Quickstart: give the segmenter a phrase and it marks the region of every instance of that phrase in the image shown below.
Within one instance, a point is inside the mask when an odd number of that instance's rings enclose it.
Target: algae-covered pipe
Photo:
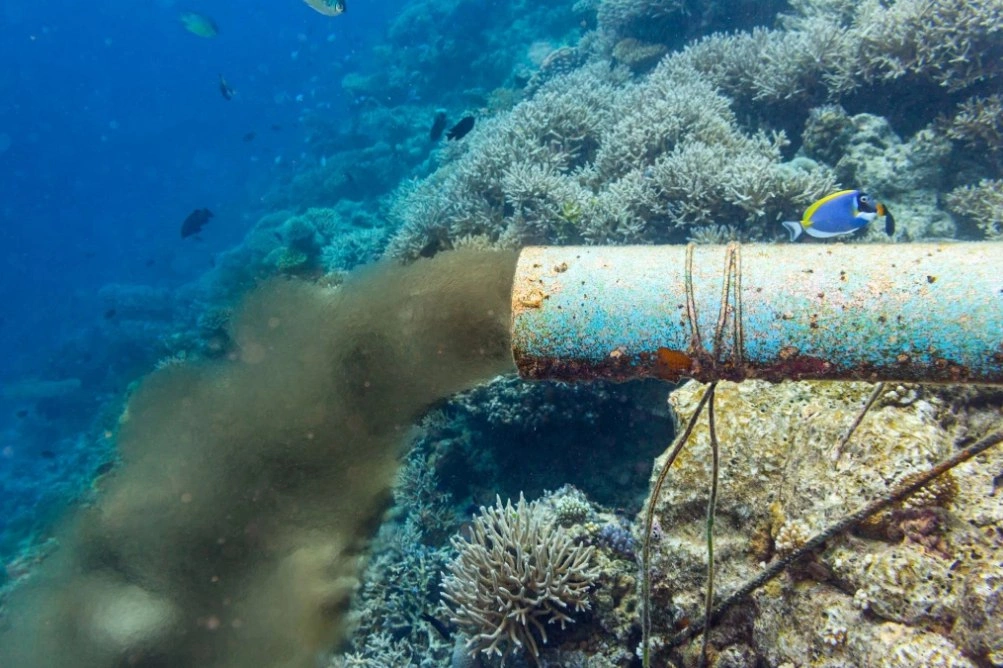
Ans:
[[[641,377],[715,379],[812,379],[1003,384],[1003,243],[928,244],[838,244],[594,247],[532,247],[521,251],[512,294],[512,344],[515,361],[523,378],[574,381],[596,379],[627,380]]]

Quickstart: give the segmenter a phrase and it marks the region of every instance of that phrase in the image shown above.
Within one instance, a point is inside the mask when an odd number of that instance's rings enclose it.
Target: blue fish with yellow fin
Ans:
[[[815,238],[826,238],[853,233],[865,226],[879,216],[885,217],[885,232],[890,236],[894,235],[895,227],[894,218],[884,205],[876,201],[866,193],[856,190],[843,190],[826,196],[812,204],[806,211],[801,221],[786,221],[782,224],[789,232],[791,242],[796,240],[804,233]]]

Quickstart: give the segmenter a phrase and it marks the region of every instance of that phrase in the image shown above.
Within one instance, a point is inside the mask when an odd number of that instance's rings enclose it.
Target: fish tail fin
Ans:
[[[885,205],[879,203],[878,208],[878,213],[885,218],[885,231],[888,236],[893,236],[895,231],[895,220],[891,213]]]
[[[790,241],[793,242],[799,238],[803,232],[803,227],[801,223],[796,221],[784,221],[782,224],[787,230],[790,236]]]

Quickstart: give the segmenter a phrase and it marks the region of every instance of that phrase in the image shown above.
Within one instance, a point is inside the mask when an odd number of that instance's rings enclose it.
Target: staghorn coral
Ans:
[[[948,193],[945,199],[948,208],[953,212],[958,215],[971,220],[982,232],[988,239],[998,239],[1003,238],[1003,180],[985,179],[976,184],[964,186],[955,189]]]
[[[460,146],[453,147],[445,165],[424,181],[409,183],[399,191],[391,208],[391,216],[398,224],[398,231],[390,240],[387,251],[388,256],[409,259],[451,248],[453,239],[470,235],[487,235],[493,242],[503,238],[518,242],[536,230],[545,229],[550,207],[532,194],[544,192],[555,174],[571,188],[569,172],[593,160],[603,128],[611,122],[612,104],[616,96],[615,82],[623,81],[627,74],[602,67],[589,67],[545,85],[531,100],[522,102],[508,114],[479,124]],[[505,174],[509,175],[510,197],[523,204],[519,217],[506,210]],[[533,166],[532,170],[517,167],[518,162]],[[580,208],[589,206],[587,202],[576,203]],[[565,204],[559,200],[558,210]]]
[[[448,561],[448,555],[445,549],[434,549],[421,545],[413,523],[408,522],[403,525],[386,525],[382,527],[374,548],[378,554],[366,565],[361,586],[353,599],[349,614],[354,627],[350,640],[356,656],[376,660],[380,658],[380,637],[387,636],[398,640],[397,647],[411,655],[434,661],[432,665],[440,665],[452,648],[436,633],[427,633],[430,628],[422,616],[433,609],[438,599],[438,584],[441,571]],[[405,662],[393,666],[413,665]]]
[[[845,28],[828,16],[813,16],[800,22],[797,29],[779,30],[756,28],[747,32],[728,34],[714,34],[693,42],[680,52],[671,57],[675,67],[688,68],[698,73],[710,84],[741,101],[760,101],[769,103],[784,100],[824,97],[827,90],[844,88],[840,81],[852,53],[853,35]]]
[[[779,28],[756,27],[747,31],[705,35],[669,58],[699,72],[708,82],[739,101],[772,104],[783,100],[840,101],[866,86],[907,79],[912,85],[923,83],[955,92],[999,80],[1003,59],[1003,9],[996,0],[898,0],[892,3],[875,0],[853,3],[842,0],[805,0],[791,3],[792,12],[779,17]],[[902,112],[915,118],[927,112],[936,117],[937,104],[927,104],[929,111],[912,104]]]
[[[665,54],[667,50],[664,45],[644,42],[633,38],[626,38],[616,43],[612,55],[616,61],[629,67],[636,72],[646,71],[656,64]]]
[[[946,123],[945,134],[950,139],[962,142],[970,147],[983,149],[995,154],[1003,151],[1003,95],[998,93],[987,96],[975,96],[959,104],[955,113]]]
[[[421,543],[437,545],[445,541],[446,537],[453,532],[460,523],[460,518],[454,507],[454,501],[450,492],[445,492],[440,488],[436,466],[436,455],[428,452],[423,442],[419,442],[419,447],[413,448],[397,475],[397,480],[393,491],[395,503],[407,517],[407,521],[413,525],[412,538]]]
[[[412,665],[413,653],[405,640],[396,640],[387,632],[376,632],[369,636],[364,647],[361,651],[333,657],[327,668],[402,668]]]
[[[562,629],[572,620],[569,611],[589,610],[588,593],[600,572],[590,564],[594,551],[594,547],[576,545],[572,536],[558,525],[551,525],[539,509],[539,502],[527,503],[521,495],[515,507],[509,500],[503,507],[500,497],[493,508],[481,507],[481,513],[472,520],[470,541],[454,537],[451,543],[458,553],[442,583],[442,595],[453,622],[469,637],[465,644],[470,654],[494,654],[506,657],[517,647],[524,648],[534,659],[540,655],[538,641],[547,643],[546,624],[560,623]]]
[[[789,216],[836,185],[831,171],[821,164],[782,162],[782,149],[787,143],[784,133],[746,133],[740,130],[730,103],[700,73],[685,64],[669,58],[638,84],[627,83],[625,71],[594,64],[548,83],[536,95],[472,133],[462,152],[423,182],[413,183],[400,192],[393,210],[401,224],[387,251],[390,256],[409,259],[451,247],[454,239],[468,235],[485,235],[508,246],[534,242],[645,243],[682,240],[692,228],[710,224],[740,224],[745,239],[772,238],[772,222],[781,215]]]
[[[1003,6],[996,0],[900,0],[890,3],[874,0],[862,1],[854,18],[853,32],[858,45],[857,66],[859,75],[865,79],[887,80],[912,75],[927,79],[952,91],[962,89],[999,76],[1003,70]]]
[[[736,30],[771,23],[775,14],[786,7],[785,0],[600,0],[595,7],[596,19],[599,29],[612,44],[623,39],[637,39],[652,43],[658,43],[672,47],[695,35],[716,30]],[[575,6],[586,10],[586,3],[580,2]]]

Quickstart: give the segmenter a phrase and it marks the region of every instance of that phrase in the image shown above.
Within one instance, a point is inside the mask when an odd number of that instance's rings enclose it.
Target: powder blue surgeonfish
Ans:
[[[885,232],[890,236],[894,235],[895,223],[891,214],[883,204],[876,202],[867,194],[858,190],[843,190],[826,196],[812,204],[806,211],[801,221],[786,221],[782,224],[789,231],[791,241],[795,241],[804,233],[817,238],[824,238],[850,234],[862,228],[879,216],[885,217]]]

